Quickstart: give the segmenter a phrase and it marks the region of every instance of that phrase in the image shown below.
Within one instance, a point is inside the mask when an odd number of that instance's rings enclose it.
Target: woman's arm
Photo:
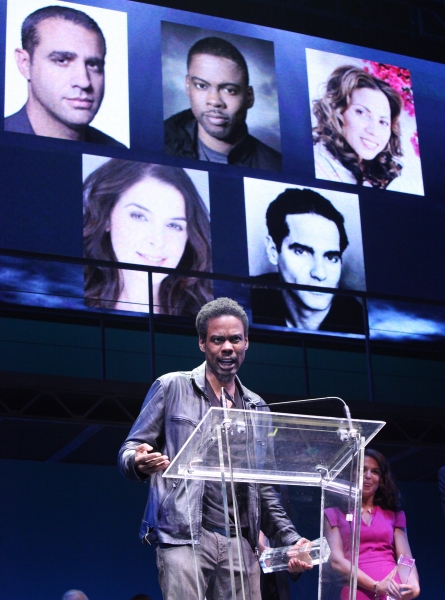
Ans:
[[[330,558],[333,569],[342,575],[345,579],[349,580],[351,566],[351,562],[344,555],[343,544],[341,538],[339,527],[331,527],[328,520],[325,518],[325,534],[331,550]],[[357,586],[364,590],[375,592],[377,583],[377,590],[379,595],[382,596],[389,594],[394,598],[399,599],[410,600],[411,596],[402,596],[398,590],[398,586],[393,584],[392,579],[394,571],[390,573],[381,581],[377,582],[361,570],[357,568]]]
[[[418,574],[416,566],[414,565],[409,578],[409,584],[401,584],[401,598],[404,600],[410,600],[419,596],[420,590]],[[406,530],[401,528],[396,527],[394,531],[394,540],[397,560],[401,554],[412,558],[412,555]]]

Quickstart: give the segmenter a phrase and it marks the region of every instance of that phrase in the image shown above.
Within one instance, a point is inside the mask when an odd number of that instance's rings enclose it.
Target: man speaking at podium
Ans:
[[[269,410],[261,398],[243,386],[236,375],[244,360],[248,344],[248,318],[242,307],[230,298],[219,298],[204,305],[196,319],[200,350],[205,353],[205,362],[190,372],[169,373],[157,379],[149,391],[140,413],[119,453],[119,463],[122,473],[131,480],[149,481],[149,498],[139,537],[149,543],[156,543],[160,585],[165,600],[185,599],[232,600],[232,595],[225,525],[220,482],[189,481],[187,494],[183,480],[163,479],[161,474],[175,457],[205,414],[212,406],[221,407],[221,389],[224,388],[229,408]],[[246,599],[257,600],[261,598],[260,585],[260,567],[258,561],[258,541],[260,529],[280,547],[305,542],[297,532],[281,505],[278,494],[272,486],[263,484],[237,483],[235,487],[242,535],[242,549],[241,572],[245,569],[244,584]],[[233,544],[236,598],[242,598],[241,577],[237,545]],[[288,568],[294,574],[311,568],[304,562],[292,558]],[[229,485],[227,485],[231,535],[235,535],[234,528],[234,508]],[[200,589],[197,593],[197,579]]]

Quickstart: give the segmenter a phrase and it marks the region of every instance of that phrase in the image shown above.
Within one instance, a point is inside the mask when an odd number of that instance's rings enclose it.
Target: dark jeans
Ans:
[[[157,549],[157,564],[159,571],[159,581],[164,600],[232,600],[232,595],[227,547],[227,540],[225,536],[202,529],[201,543],[195,546],[197,568],[196,570],[193,549],[191,545],[179,545],[161,544]],[[261,599],[260,584],[260,569],[258,561],[246,539],[241,537],[242,558],[241,562],[244,581],[245,600],[257,600]],[[242,600],[241,576],[236,538],[231,538],[233,551],[236,593],[236,600]]]

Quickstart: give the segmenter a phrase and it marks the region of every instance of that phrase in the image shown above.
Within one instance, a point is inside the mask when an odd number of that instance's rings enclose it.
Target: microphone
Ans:
[[[227,400],[225,391],[224,387],[221,387],[221,403],[223,408],[227,410],[228,408]]]
[[[353,427],[352,422],[351,414],[348,405],[339,397],[323,397],[319,398],[315,398],[298,400],[281,402],[268,404],[268,406],[274,406],[292,404],[313,402],[324,401],[338,401],[342,403],[345,415],[348,423],[349,429],[349,433],[345,432],[348,437],[355,439],[357,435],[357,430]],[[343,433],[339,430],[340,437],[342,438]]]
[[[226,428],[228,430],[230,429],[231,421],[228,416],[228,405],[226,396],[226,392],[224,388],[225,387],[221,387],[221,405],[222,403],[224,417],[223,424]]]

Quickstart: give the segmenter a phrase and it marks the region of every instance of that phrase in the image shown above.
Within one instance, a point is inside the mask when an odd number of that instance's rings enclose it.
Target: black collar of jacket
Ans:
[[[252,151],[252,139],[248,132],[247,126],[244,122],[244,133],[241,141],[236,144],[228,154],[228,164],[243,164],[246,162]],[[194,158],[199,158],[198,149],[198,124],[196,119],[193,115],[191,109],[181,112],[183,128],[192,144]]]

